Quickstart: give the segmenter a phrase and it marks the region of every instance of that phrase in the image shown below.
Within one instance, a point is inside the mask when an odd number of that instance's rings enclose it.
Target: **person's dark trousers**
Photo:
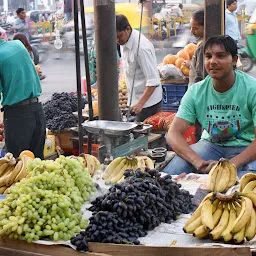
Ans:
[[[160,101],[160,102],[150,107],[144,108],[142,110],[136,117],[136,121],[138,122],[142,122],[147,118],[161,111],[162,109],[162,101]]]
[[[33,152],[35,156],[44,159],[44,153],[43,155],[45,141],[46,131],[46,123],[43,108],[41,103],[37,102],[31,104],[8,107],[4,107],[4,126],[5,140],[7,151],[13,153],[14,157],[18,157],[20,153],[24,150],[29,150]]]

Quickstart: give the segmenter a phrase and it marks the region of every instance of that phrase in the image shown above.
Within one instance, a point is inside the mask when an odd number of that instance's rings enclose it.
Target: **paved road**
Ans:
[[[41,96],[41,101],[44,102],[50,99],[51,95],[55,92],[76,92],[76,72],[75,57],[75,53],[66,51],[57,52],[52,49],[50,56],[48,60],[42,64],[42,70],[47,75],[46,79],[41,81],[43,92]],[[167,54],[171,52],[167,50],[156,50],[157,58],[159,64],[163,58]],[[81,74],[83,75],[85,74],[84,63],[84,59],[81,55]],[[248,74],[256,78],[256,65]]]

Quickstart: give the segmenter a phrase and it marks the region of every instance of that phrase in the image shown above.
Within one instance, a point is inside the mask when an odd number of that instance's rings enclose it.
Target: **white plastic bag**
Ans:
[[[174,79],[181,80],[185,79],[185,77],[181,70],[172,64],[166,64],[168,65],[159,66],[159,70],[160,76],[162,79]]]

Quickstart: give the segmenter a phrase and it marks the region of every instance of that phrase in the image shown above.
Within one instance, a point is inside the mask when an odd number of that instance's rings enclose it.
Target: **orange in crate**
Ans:
[[[98,150],[100,146],[100,144],[92,144],[92,146],[91,155],[96,156],[94,157],[98,158]],[[84,153],[86,153],[87,155],[88,151],[88,143],[84,143],[83,146],[84,144]]]

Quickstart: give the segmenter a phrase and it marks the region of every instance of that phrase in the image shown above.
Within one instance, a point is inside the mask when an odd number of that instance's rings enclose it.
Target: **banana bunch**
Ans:
[[[220,192],[226,191],[226,190],[235,185],[237,178],[237,172],[236,167],[227,160],[222,158],[218,162],[215,166],[213,166],[209,173],[208,178],[207,184],[207,188],[209,191]]]
[[[246,173],[246,174],[242,176],[239,183],[239,187],[238,191],[243,192],[252,192],[252,191],[256,193],[256,174],[254,173]]]
[[[9,187],[27,176],[27,170],[26,172],[27,162],[29,158],[29,157],[25,155],[21,156],[17,162],[11,153],[7,153],[6,156],[0,159],[0,194],[5,193],[7,193]]]
[[[80,154],[79,159],[83,164],[84,167],[87,168],[88,168],[88,170],[91,176],[93,176],[95,172],[96,171],[100,169],[100,163],[98,159],[94,156],[89,154]]]
[[[113,160],[106,168],[102,177],[105,180],[106,184],[114,184],[118,182],[120,182],[124,180],[124,174],[125,170],[130,169],[135,170],[139,167],[144,172],[146,168],[150,169],[154,169],[154,164],[152,160],[149,157],[145,156],[137,156],[132,158],[130,157],[119,157]]]
[[[237,244],[243,243],[245,240],[249,241],[254,238],[256,231],[256,214],[255,210],[256,202],[256,194],[252,192],[242,193],[237,192],[228,196],[218,193],[214,194],[212,193],[208,194],[190,218],[185,224],[183,229],[185,233],[193,234],[193,236],[200,238],[204,238],[208,237],[213,240],[221,240],[225,242],[233,242]]]

